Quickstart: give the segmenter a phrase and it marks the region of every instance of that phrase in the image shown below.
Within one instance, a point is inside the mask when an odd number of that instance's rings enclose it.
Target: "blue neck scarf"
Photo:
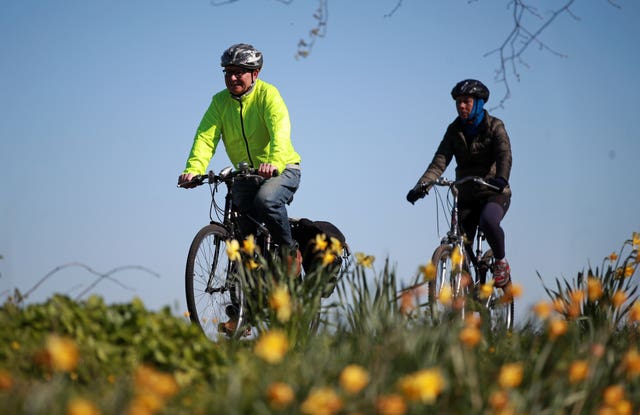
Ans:
[[[484,118],[484,100],[480,99],[474,99],[474,105],[470,113],[468,118],[462,119],[464,126],[464,130],[465,134],[473,136],[477,134],[478,128],[480,124]]]

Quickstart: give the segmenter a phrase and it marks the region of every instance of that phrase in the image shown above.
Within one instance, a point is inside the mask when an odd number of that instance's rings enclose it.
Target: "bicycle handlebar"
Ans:
[[[218,183],[232,180],[237,177],[248,178],[253,178],[262,181],[266,179],[258,173],[258,169],[249,167],[244,163],[240,163],[238,170],[233,171],[231,166],[224,168],[219,174],[215,174],[212,170],[205,174],[192,176],[191,181],[176,185],[179,187],[184,187],[187,185],[191,185],[195,187],[208,183]],[[276,168],[272,174],[272,177],[276,177],[280,174]]]
[[[450,180],[444,177],[441,177],[434,181],[426,182],[422,183],[422,189],[425,190],[430,186],[434,185],[448,187],[452,188],[456,188],[461,185],[468,182],[473,182],[488,187],[488,188],[497,192],[501,192],[500,188],[488,182],[481,177],[477,176],[468,176],[457,180]]]

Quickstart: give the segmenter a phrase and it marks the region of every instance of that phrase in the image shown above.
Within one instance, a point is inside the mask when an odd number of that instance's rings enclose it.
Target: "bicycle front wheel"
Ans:
[[[513,295],[503,289],[493,287],[491,296],[486,300],[484,305],[488,308],[490,319],[491,328],[494,330],[513,330],[515,307]],[[487,264],[493,264],[494,259],[492,250],[488,250],[482,257],[482,261]]]
[[[220,334],[235,336],[243,327],[244,308],[243,295],[240,282],[234,275],[235,263],[227,257],[226,242],[230,237],[229,233],[223,226],[216,224],[211,224],[202,228],[195,236],[189,250],[186,267],[185,282],[187,304],[190,320],[199,326],[208,338],[216,340]]]
[[[471,280],[468,271],[468,262],[465,255],[461,255],[460,261],[456,264],[452,259],[453,253],[456,246],[445,244],[441,244],[434,252],[432,256],[432,262],[435,266],[436,272],[434,279],[428,281],[428,302],[432,320],[436,323],[440,323],[445,315],[459,315],[464,317],[466,295],[468,291]]]

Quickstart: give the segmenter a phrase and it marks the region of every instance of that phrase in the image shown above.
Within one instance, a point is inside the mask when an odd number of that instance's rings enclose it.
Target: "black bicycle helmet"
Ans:
[[[262,68],[263,64],[263,57],[261,52],[249,44],[240,43],[233,45],[226,50],[224,52],[221,57],[221,66],[224,67],[231,65],[233,65],[252,70],[258,70]]]
[[[484,103],[488,101],[490,93],[488,88],[481,82],[477,80],[473,79],[468,79],[458,82],[452,90],[451,94],[454,100],[461,96],[470,96],[475,98],[484,100]]]

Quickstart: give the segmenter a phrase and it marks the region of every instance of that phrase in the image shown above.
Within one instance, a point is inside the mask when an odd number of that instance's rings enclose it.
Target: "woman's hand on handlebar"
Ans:
[[[258,174],[266,179],[268,179],[272,177],[278,176],[278,169],[273,165],[269,163],[261,163],[257,171]]]
[[[413,204],[419,199],[423,198],[424,197],[428,194],[428,190],[427,192],[426,187],[423,183],[418,183],[414,188],[409,191],[406,197],[407,201]]]
[[[178,181],[178,187],[187,188],[193,188],[198,186],[198,182],[192,182],[192,180],[195,176],[194,174],[190,173],[184,173],[179,176]]]

